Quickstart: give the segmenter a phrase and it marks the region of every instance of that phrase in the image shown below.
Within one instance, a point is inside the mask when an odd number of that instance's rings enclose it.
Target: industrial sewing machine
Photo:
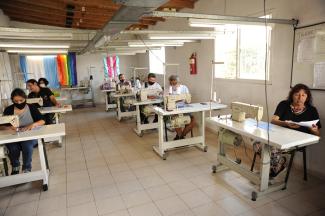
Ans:
[[[11,115],[7,116],[0,116],[0,125],[6,124],[10,124],[14,127],[18,129],[19,125],[19,117],[16,115]],[[6,159],[6,150],[4,146],[0,146],[0,175],[4,176],[8,173],[6,173],[7,165],[5,161]]]
[[[164,103],[166,107],[166,110],[171,111],[181,107],[176,103],[178,102],[185,101],[185,103],[191,103],[191,94],[178,94],[176,95],[168,95],[164,97]]]
[[[110,79],[106,81],[100,86],[101,90],[106,90],[115,89],[116,87],[116,81],[114,79],[110,78]]]
[[[161,91],[158,89],[152,89],[144,88],[146,89],[141,89],[139,92],[140,97],[140,101],[146,101],[148,100],[148,96],[155,96],[153,97],[158,98],[160,95]]]
[[[129,94],[133,92],[133,90],[131,86],[127,84],[122,83],[124,84],[120,85],[118,85],[118,88],[116,93],[119,94]]]
[[[241,122],[245,120],[247,118],[252,118],[256,120],[258,122],[262,119],[263,113],[263,107],[261,106],[254,105],[238,102],[232,102],[231,104],[232,116],[232,120],[238,121]]]
[[[31,104],[40,104],[38,105],[42,107],[43,105],[43,100],[40,96],[39,98],[28,98],[26,99],[26,103]]]
[[[238,102],[232,102],[231,105],[231,110],[232,120],[240,122],[244,121],[247,118],[252,118],[256,120],[258,125],[258,122],[262,119],[263,113],[263,107],[261,106],[254,105]],[[239,147],[243,141],[243,137],[239,134],[238,134],[226,129],[220,129],[219,138],[220,142],[223,146],[225,145],[229,145],[235,147],[233,148]],[[236,158],[235,162],[239,164],[241,163],[241,159],[237,157],[235,153]],[[235,149],[233,150],[236,151]]]

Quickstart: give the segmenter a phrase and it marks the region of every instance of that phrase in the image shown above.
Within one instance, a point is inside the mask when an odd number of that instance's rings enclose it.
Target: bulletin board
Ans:
[[[296,28],[294,32],[294,42],[292,63],[291,80],[291,87],[298,83],[302,83],[315,90],[325,90],[325,22],[316,24],[297,28]]]

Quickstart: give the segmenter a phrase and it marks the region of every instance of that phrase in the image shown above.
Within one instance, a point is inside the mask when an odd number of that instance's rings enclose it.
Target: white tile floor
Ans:
[[[114,112],[104,112],[103,106],[98,108],[80,109],[68,114],[63,118],[66,123],[67,135],[65,139],[64,147],[60,148],[52,144],[47,146],[50,166],[51,170],[49,191],[45,192],[41,191],[41,183],[37,182],[0,189],[0,215],[35,216],[66,216],[159,216],[163,215],[182,216],[198,215],[202,216],[233,215],[251,216],[288,215],[307,215],[316,216],[325,215],[325,181],[309,176],[309,182],[303,182],[301,171],[293,171],[287,190],[276,192],[261,198],[254,202],[250,201],[250,194],[252,187],[248,181],[231,170],[216,174],[211,174],[211,165],[215,164],[217,148],[215,135],[207,131],[207,142],[210,149],[205,153],[195,148],[180,149],[170,152],[166,161],[161,160],[152,150],[152,145],[157,143],[157,133],[149,133],[140,138],[132,130],[135,124],[131,119],[119,123],[115,118]],[[34,152],[33,169],[39,169],[38,157]],[[242,153],[243,161],[250,162],[246,155]]]

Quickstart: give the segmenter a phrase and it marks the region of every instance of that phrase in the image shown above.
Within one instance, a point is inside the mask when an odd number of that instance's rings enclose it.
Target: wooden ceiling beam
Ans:
[[[66,12],[66,3],[60,0],[61,1],[45,0],[1,0],[1,2],[5,2],[14,5],[19,2],[19,3],[23,3],[28,5],[32,7],[37,6],[45,8],[60,10]],[[106,14],[114,13],[118,10],[117,9],[107,8],[102,8],[87,6],[85,6],[85,11],[82,11],[82,6],[78,5],[77,4],[74,10],[75,13],[79,12],[85,14],[91,14],[95,15]]]
[[[31,16],[38,17],[42,19],[43,17],[54,18],[58,18],[64,20],[66,19],[66,15],[64,14],[49,14],[45,12],[41,11],[33,12],[35,11],[27,11],[17,10],[6,8],[2,10],[4,11],[4,13],[10,17],[12,13],[18,16],[19,14],[21,18],[23,18],[27,16]],[[80,18],[74,16],[72,17],[74,21],[75,22],[79,22],[80,24],[80,19],[82,19],[82,23],[94,23],[105,24],[111,17],[102,18],[96,19],[89,19],[89,17],[87,16]]]
[[[140,19],[142,20],[148,20],[159,21],[164,22],[167,20],[165,18],[161,17],[147,17],[145,16]]]
[[[40,6],[31,6],[25,3],[21,3],[9,4],[6,2],[0,1],[0,6],[3,10],[4,12],[8,10],[9,11],[21,11],[23,16],[26,11],[29,12],[36,13],[45,14],[49,16],[61,16],[66,17],[66,11],[54,9],[47,8]],[[103,15],[99,14],[98,15],[90,14],[82,14],[79,12],[75,12],[73,15],[74,18],[79,19],[87,19],[97,21],[101,21],[106,22],[115,14],[113,13]]]
[[[127,28],[127,30],[131,30],[140,29],[138,30],[144,29],[148,29],[148,25],[137,23],[138,24],[133,24]]]
[[[8,12],[7,10],[7,15],[15,19],[16,18],[20,18],[28,20],[42,19],[42,20],[60,22],[64,25],[66,20],[65,17],[58,17],[52,16],[52,17],[41,15],[43,14],[37,14],[25,13],[26,16],[22,17],[20,12]],[[106,23],[104,22],[100,23],[95,21],[96,22],[88,21],[83,21],[82,23],[78,23],[82,26],[85,25],[92,25],[100,27]],[[73,23],[75,24],[80,20],[73,20]]]
[[[91,7],[102,8],[106,8],[110,9],[117,10],[119,9],[121,5],[116,4],[111,0],[60,0],[67,4],[71,4],[81,6],[85,6],[86,8],[90,6]]]
[[[187,0],[170,0],[170,1],[161,6],[160,9],[167,8],[174,8],[178,9],[187,8],[193,9],[194,7],[195,1]]]
[[[23,18],[19,15],[21,14],[12,14],[8,15],[12,18],[12,20],[30,23],[46,25],[50,25],[62,27],[65,27],[65,20],[61,20],[46,18],[40,19],[39,17],[31,16],[30,16]],[[73,23],[72,26],[73,28],[92,29],[96,29],[94,30],[100,29],[103,27],[97,23],[90,24],[88,23],[80,23],[79,26],[75,23]]]
[[[157,21],[151,20],[147,20],[141,19],[138,21],[142,24],[147,25],[156,25]]]

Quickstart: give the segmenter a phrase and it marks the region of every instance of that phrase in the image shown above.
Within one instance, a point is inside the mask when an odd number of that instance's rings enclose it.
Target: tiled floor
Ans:
[[[215,163],[217,150],[216,145],[216,135],[207,131],[207,142],[210,149],[205,153],[195,148],[180,149],[170,152],[166,161],[161,160],[152,150],[152,145],[157,143],[157,132],[149,133],[140,138],[131,130],[135,123],[131,120],[119,122],[115,119],[114,112],[104,112],[102,107],[91,109],[80,109],[68,114],[64,118],[67,131],[64,147],[60,148],[52,144],[48,145],[48,155],[51,169],[49,190],[45,192],[41,191],[40,181],[13,187],[4,188],[0,190],[0,215],[11,216],[15,215],[20,216],[44,215],[49,216],[154,216],[166,215],[181,216],[199,215],[203,216],[232,215],[258,216],[281,215],[325,215],[325,181],[310,176],[308,183],[302,180],[301,171],[292,172],[288,189],[262,197],[255,202],[250,201],[250,193],[252,189],[251,183],[232,171],[226,171],[216,174],[211,174],[211,166]],[[251,155],[239,149],[238,154],[242,156],[243,161],[250,162]],[[33,170],[38,169],[39,165],[36,152],[34,152]]]

